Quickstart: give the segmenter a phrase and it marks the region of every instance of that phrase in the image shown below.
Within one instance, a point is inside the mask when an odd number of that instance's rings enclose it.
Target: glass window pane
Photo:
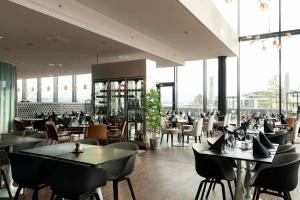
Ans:
[[[241,74],[240,78],[241,104],[241,116],[247,114],[251,114],[258,111],[262,113],[271,112],[275,113],[278,112],[279,106],[279,77],[278,79],[279,71],[279,64],[278,60],[279,52],[277,48],[273,46],[269,46],[266,50],[262,50],[261,44],[257,43],[245,42],[241,42],[240,49],[240,62]]]
[[[27,80],[27,86],[26,90],[27,94],[27,101],[33,102],[37,102],[37,79],[35,78],[31,79],[27,79],[26,82]]]
[[[52,77],[44,77],[46,78],[41,78],[41,102],[53,102],[53,94],[54,82],[54,78]]]
[[[208,111],[213,110],[217,110],[218,108],[218,59],[210,59],[208,60],[207,61],[207,91],[208,95],[207,100],[207,105]]]
[[[160,87],[160,94],[161,102],[163,106],[162,112],[164,112],[171,111],[172,109],[173,93],[173,88],[171,87]]]
[[[182,111],[186,112],[190,111],[199,112],[203,110],[203,62],[204,61],[201,60],[197,61],[192,61],[186,62],[185,66],[178,67],[178,109]]]
[[[84,74],[82,75],[76,75],[77,98],[77,102],[83,102],[83,104],[86,100],[91,99],[91,74]]]
[[[300,15],[299,9],[300,7],[300,1],[298,0],[282,0],[281,6],[282,8],[281,14],[282,24],[282,30],[286,30],[299,29],[300,27],[300,19],[299,21]]]
[[[227,75],[227,79],[226,77],[227,83],[227,113],[230,114],[229,124],[236,124],[237,122],[237,58],[235,57],[228,57],[226,60],[227,72],[226,70]]]
[[[20,79],[21,80],[17,80],[17,102],[23,101],[22,100],[22,80]]]
[[[289,115],[294,115],[296,114],[298,109],[297,102],[297,93],[292,94],[291,92],[298,91],[300,91],[300,78],[299,80],[300,69],[298,64],[299,60],[299,55],[300,45],[299,47],[300,39],[300,35],[295,35],[291,38],[287,37],[282,38],[282,42],[284,46],[282,49],[282,109],[285,113],[287,110]],[[300,106],[300,94],[298,94],[299,98],[298,102]],[[287,93],[291,93],[288,95],[287,97]]]
[[[58,102],[72,102],[72,77],[71,75],[69,76],[59,76],[58,79]]]
[[[260,8],[260,2],[256,0],[255,1],[251,0],[241,0],[240,3],[240,35],[243,36],[257,34],[272,32],[276,32],[279,31],[279,0],[275,0],[269,1],[264,0],[260,1],[268,4],[268,9],[264,11],[263,12]]]
[[[156,68],[156,82],[160,83],[167,82],[174,82],[174,67],[162,67],[160,68]]]

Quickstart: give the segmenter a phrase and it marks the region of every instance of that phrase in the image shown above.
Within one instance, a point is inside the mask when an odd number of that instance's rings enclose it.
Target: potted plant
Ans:
[[[147,130],[150,135],[150,147],[152,150],[157,149],[159,140],[157,136],[159,133],[161,121],[162,114],[161,113],[162,105],[160,101],[160,96],[159,92],[155,89],[150,89],[146,94],[145,106],[143,107],[145,108],[146,124]]]

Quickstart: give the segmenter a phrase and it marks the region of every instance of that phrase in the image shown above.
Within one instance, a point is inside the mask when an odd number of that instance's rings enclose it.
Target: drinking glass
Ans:
[[[253,137],[252,134],[246,134],[245,139],[246,143],[247,142],[253,143],[252,142]]]
[[[244,130],[239,130],[237,131],[238,137],[240,141],[244,138],[245,134]]]
[[[227,139],[227,143],[230,145],[228,146],[232,148],[233,147],[234,147],[235,142],[235,138],[233,134],[230,134]]]

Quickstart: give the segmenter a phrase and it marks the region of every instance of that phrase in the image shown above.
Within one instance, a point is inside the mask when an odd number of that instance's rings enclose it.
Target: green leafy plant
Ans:
[[[150,89],[146,94],[146,99],[144,108],[145,108],[146,121],[147,129],[151,134],[152,139],[155,139],[156,135],[159,131],[161,122],[162,112],[161,114],[162,105],[160,101],[160,96],[159,92],[155,89]]]

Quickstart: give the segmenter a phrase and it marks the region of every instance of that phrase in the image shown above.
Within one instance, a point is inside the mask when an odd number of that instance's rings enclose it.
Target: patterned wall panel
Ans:
[[[23,118],[28,118],[32,117],[36,114],[35,113],[39,114],[43,112],[45,114],[51,113],[52,111],[58,114],[63,114],[67,112],[71,113],[73,111],[79,112],[80,111],[88,112],[90,111],[85,109],[90,106],[83,103],[41,103],[23,102],[19,102],[17,106],[17,116]]]

